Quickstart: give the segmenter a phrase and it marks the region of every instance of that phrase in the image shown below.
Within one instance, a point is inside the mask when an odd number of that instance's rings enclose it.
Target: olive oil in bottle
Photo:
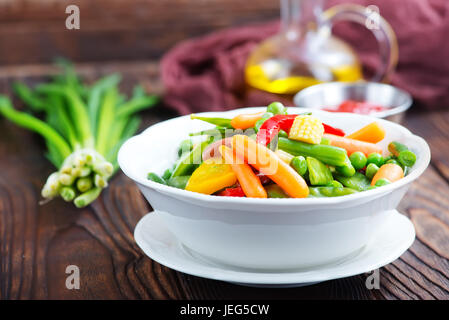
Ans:
[[[281,9],[282,22],[280,33],[262,42],[249,56],[245,70],[245,77],[248,84],[258,89],[279,94],[293,94],[306,87],[323,82],[332,81],[356,81],[362,79],[362,70],[358,59],[351,47],[341,40],[331,35],[330,30],[326,25],[320,25],[320,17],[323,13],[319,9],[323,1],[315,0],[281,0]]]

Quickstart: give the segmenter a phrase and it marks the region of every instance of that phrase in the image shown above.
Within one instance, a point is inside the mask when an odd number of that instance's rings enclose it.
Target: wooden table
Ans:
[[[380,290],[369,290],[364,286],[368,274],[327,282],[308,287],[288,289],[261,289],[242,287],[222,282],[204,279],[180,273],[165,267],[146,257],[133,241],[134,226],[142,216],[151,210],[133,183],[121,173],[117,174],[99,200],[86,209],[78,210],[60,199],[39,206],[41,184],[53,169],[43,156],[44,147],[40,138],[0,119],[0,298],[5,299],[235,299],[246,298],[299,299],[303,298],[342,299],[449,299],[449,111],[438,111],[430,113],[409,112],[405,120],[405,125],[430,143],[432,150],[432,163],[420,179],[414,183],[400,205],[399,210],[412,220],[416,229],[417,237],[412,247],[397,260],[380,270]],[[133,62],[135,63],[80,65],[79,71],[89,80],[112,71],[121,71],[124,75],[124,87],[128,88],[139,80],[151,91],[160,93],[162,89],[158,77],[157,64],[149,62]],[[0,93],[9,92],[11,82],[19,78],[33,84],[54,71],[50,66],[0,67]],[[82,273],[80,290],[68,290],[65,285],[67,265],[77,265]],[[144,127],[176,115],[160,106],[144,113]]]

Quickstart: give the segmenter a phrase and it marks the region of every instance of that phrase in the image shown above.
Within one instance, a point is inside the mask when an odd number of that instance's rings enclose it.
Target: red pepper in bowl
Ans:
[[[292,115],[276,115],[266,120],[259,129],[256,139],[257,142],[265,145],[269,144],[274,137],[282,130],[289,133],[294,121],[298,114],[294,114]],[[324,123],[323,122],[324,132],[325,133],[333,134],[339,136],[345,136],[344,130],[338,129]]]
[[[236,187],[228,188],[227,188],[223,190],[216,194],[217,196],[221,196],[240,197],[245,197],[245,194],[241,186]]]

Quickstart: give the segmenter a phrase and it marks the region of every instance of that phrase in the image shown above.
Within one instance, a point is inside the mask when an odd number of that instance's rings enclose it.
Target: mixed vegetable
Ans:
[[[326,124],[310,113],[298,114],[287,114],[287,108],[278,102],[272,102],[265,111],[251,114],[240,114],[231,119],[199,117],[191,114],[192,119],[200,120],[213,124],[216,128],[189,134],[191,138],[181,142],[178,153],[179,157],[173,168],[168,169],[160,176],[152,172],[148,174],[148,179],[174,187],[200,193],[219,196],[265,198],[334,197],[348,195],[383,186],[401,179],[416,160],[416,155],[404,145],[394,140],[388,145],[389,155],[384,158],[382,149],[377,143],[385,139],[385,131],[379,122],[373,122],[350,134]],[[203,136],[203,140],[197,141],[198,136]]]
[[[25,103],[25,111],[19,111],[13,107],[11,100],[7,96],[0,95],[0,114],[17,125],[40,134],[45,140],[48,151],[46,156],[58,170],[49,176],[42,190],[42,195],[46,200],[60,196],[67,201],[72,201],[78,207],[86,206],[96,199],[107,185],[110,178],[118,168],[117,155],[119,148],[123,142],[137,131],[141,119],[135,114],[140,110],[153,106],[157,101],[157,96],[148,96],[140,86],[135,87],[132,97],[129,99],[119,92],[120,75],[114,74],[105,77],[90,86],[81,83],[72,66],[65,61],[61,61],[62,73],[57,75],[51,82],[39,84],[33,90],[20,81],[14,84],[15,93]],[[43,116],[39,118],[32,113]]]

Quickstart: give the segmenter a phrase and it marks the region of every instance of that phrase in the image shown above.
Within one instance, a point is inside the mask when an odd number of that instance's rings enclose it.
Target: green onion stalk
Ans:
[[[13,83],[14,92],[23,102],[26,110],[20,111],[16,110],[7,96],[0,95],[0,114],[17,125],[39,134],[45,139],[47,148],[46,156],[58,170],[50,174],[42,189],[42,198],[49,199],[59,197],[80,207],[84,207],[93,202],[108,185],[108,181],[118,169],[117,154],[122,143],[137,132],[140,122],[140,118],[137,113],[158,103],[158,98],[146,94],[141,86],[137,86],[128,100],[119,90],[120,74],[107,75],[89,87],[81,82],[72,65],[65,61],[58,61],[63,71],[47,83],[40,84],[32,89],[22,82]]]

